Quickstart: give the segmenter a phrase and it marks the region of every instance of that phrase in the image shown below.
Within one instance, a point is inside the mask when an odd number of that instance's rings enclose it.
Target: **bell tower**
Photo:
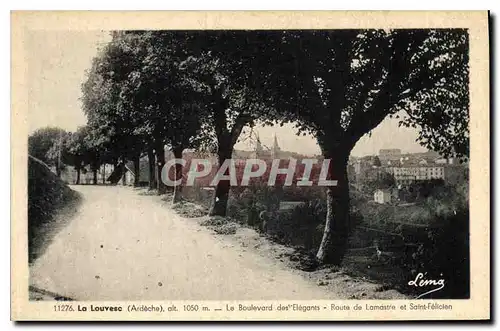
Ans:
[[[278,144],[277,138],[275,133],[274,135],[274,138],[273,145],[271,153],[273,155],[271,155],[273,159],[277,159],[280,158],[280,152],[281,150]]]
[[[255,159],[259,159],[262,155],[263,149],[258,132],[256,135],[256,140],[254,153],[254,157]]]

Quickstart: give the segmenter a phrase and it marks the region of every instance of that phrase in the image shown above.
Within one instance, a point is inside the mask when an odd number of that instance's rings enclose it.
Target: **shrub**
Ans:
[[[214,231],[219,234],[228,235],[235,234],[237,229],[237,228],[236,224],[232,223],[228,223],[220,226],[214,227],[213,228]]]
[[[237,225],[228,217],[213,216],[201,222],[200,225],[209,227],[217,233],[227,235],[231,234],[235,234],[237,229]]]
[[[458,191],[451,192],[447,188],[429,196],[423,201],[416,205],[405,207],[370,204],[363,205],[360,209],[362,217],[362,224],[350,238],[350,248],[353,249],[352,255],[363,256],[367,259],[365,264],[351,263],[349,267],[357,273],[369,273],[370,277],[378,281],[387,282],[405,292],[413,294],[422,294],[422,292],[412,292],[412,288],[408,287],[408,281],[414,279],[417,273],[425,273],[427,279],[445,279],[445,287],[441,290],[430,294],[424,298],[469,298],[469,214],[467,197]],[[371,246],[377,241],[381,250],[392,253],[393,258],[384,265],[377,265],[378,261],[373,257],[375,249],[362,249]]]
[[[229,222],[229,219],[225,217],[215,216],[213,216],[201,222],[200,221],[200,225],[205,226],[221,226]]]
[[[307,201],[303,204],[296,207],[291,210],[284,211],[271,214],[267,222],[267,233],[280,242],[285,244],[302,247],[309,251],[317,249],[321,241],[324,221],[326,216],[326,206],[324,202],[320,200]]]
[[[469,298],[470,294],[470,274],[469,229],[469,209],[467,207],[454,210],[451,214],[435,214],[435,221],[434,226],[427,228],[418,248],[412,255],[406,257],[410,262],[406,264],[416,272],[427,272],[426,278],[435,279],[445,279],[445,287],[439,291],[431,294],[425,298]]]

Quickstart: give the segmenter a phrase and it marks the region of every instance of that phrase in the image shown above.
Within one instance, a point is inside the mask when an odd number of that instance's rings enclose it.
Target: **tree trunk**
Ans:
[[[349,212],[350,208],[349,199],[349,186],[347,174],[347,168],[348,154],[334,151],[327,154],[334,156],[331,160],[329,173],[331,177],[326,179],[338,180],[337,186],[331,186],[327,187],[327,213],[322,241],[316,256],[319,263],[339,265],[344,257],[350,231]]]
[[[182,198],[182,188],[183,184],[182,181],[180,185],[175,185],[174,190],[173,199],[173,203],[181,202]],[[183,171],[183,169],[182,164],[175,163],[175,180],[182,179]],[[182,159],[182,153],[184,149],[183,147],[178,147],[173,149],[174,157],[177,159]]]
[[[105,184],[106,180],[106,163],[104,163],[102,167],[102,184]]]
[[[215,190],[214,198],[212,208],[209,215],[212,216],[226,216],[227,210],[227,204],[229,196],[230,186],[230,182],[227,180],[221,180],[218,184]]]
[[[157,195],[161,195],[166,193],[166,186],[163,182],[161,178],[162,171],[165,164],[165,152],[164,148],[163,143],[159,142],[161,143],[157,143],[155,148],[156,154],[156,161],[157,169],[156,173],[157,183],[157,191],[158,189]]]
[[[97,173],[98,172],[97,167],[95,167],[92,169],[93,175],[93,184],[96,185],[98,184],[98,180]]]
[[[134,162],[134,187],[138,187],[140,182],[140,157],[138,154],[134,159],[133,164]]]
[[[148,160],[149,180],[149,190],[153,190],[156,186],[155,179],[155,158],[154,154],[153,149],[148,149]]]
[[[82,169],[78,168],[75,170],[77,171],[77,175],[76,182],[75,184],[79,185],[80,183],[80,178],[81,170]]]
[[[217,185],[215,190],[214,197],[211,210],[209,214],[211,216],[226,216],[227,210],[227,205],[229,196],[230,188],[230,180],[220,180]],[[218,159],[219,167],[228,159],[232,158],[232,151],[233,147],[231,144],[229,139],[227,139],[219,144]],[[230,168],[228,168],[224,174],[228,176]]]

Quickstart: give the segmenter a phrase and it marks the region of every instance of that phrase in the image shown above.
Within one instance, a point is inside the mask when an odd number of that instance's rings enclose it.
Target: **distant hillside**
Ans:
[[[54,231],[47,231],[55,227],[50,224],[55,221],[58,213],[66,206],[75,206],[74,204],[80,200],[79,194],[71,189],[51,171],[45,163],[29,155],[28,160],[28,234],[29,256],[29,262],[38,257],[43,249],[44,243],[49,240],[49,234]]]

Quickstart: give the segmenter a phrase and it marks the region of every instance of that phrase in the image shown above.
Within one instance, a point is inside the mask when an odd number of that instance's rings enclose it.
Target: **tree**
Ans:
[[[185,39],[183,33],[167,31],[125,31],[113,33],[111,42],[105,46],[95,59],[83,88],[84,96],[84,104],[90,124],[97,140],[104,138],[98,143],[103,144],[117,156],[116,160],[134,159],[135,172],[139,174],[139,158],[144,151],[148,155],[150,169],[154,168],[152,153],[156,154],[156,182],[158,186],[158,194],[166,193],[166,187],[161,179],[165,160],[165,146],[169,146],[177,159],[182,157],[183,149],[195,147],[198,141],[199,121],[199,106],[204,100],[193,100],[191,86],[186,83],[179,65],[185,57],[182,42]],[[180,201],[180,186],[176,186],[174,194],[174,202]],[[182,176],[182,167],[178,165],[175,172],[177,177]],[[152,176],[150,176],[150,187],[152,187]],[[136,185],[139,177],[136,175]]]
[[[175,149],[179,140],[177,135],[183,122],[191,117],[183,117],[187,95],[201,101],[195,107],[199,113],[201,133],[206,142],[215,140],[220,165],[231,158],[233,148],[243,128],[258,119],[268,123],[274,120],[295,123],[299,134],[308,133],[315,135],[325,159],[330,159],[329,179],[337,179],[337,185],[327,187],[327,209],[323,239],[317,254],[318,261],[339,264],[343,256],[351,227],[349,219],[349,186],[347,174],[347,163],[351,151],[360,138],[376,127],[389,115],[400,119],[400,124],[420,128],[418,142],[446,156],[468,157],[468,36],[466,30],[455,29],[414,30],[230,31],[179,32],[170,31],[125,33],[126,38],[115,38],[107,49],[104,64],[97,63],[97,72],[88,91],[93,91],[98,98],[85,103],[90,113],[105,113],[105,122],[118,142],[139,132],[152,137],[160,170],[164,163],[163,148],[166,143]],[[212,214],[222,215],[226,213],[229,181],[220,181],[216,189]],[[186,82],[197,94],[183,93]],[[132,126],[132,134],[127,131]]]
[[[104,162],[110,162],[117,166],[120,162],[124,164],[128,158],[133,160],[136,174],[134,184],[138,186],[139,178],[139,161],[144,143],[144,137],[135,129],[138,125],[128,108],[124,107],[120,101],[122,97],[122,89],[130,74],[137,65],[137,61],[131,51],[123,47],[123,33],[113,33],[113,39],[98,54],[93,60],[91,69],[87,73],[87,78],[82,87],[82,98],[83,108],[88,120],[89,131],[87,137],[87,144],[89,148],[89,156],[93,156],[90,163],[93,169],[95,178],[99,166]]]
[[[85,164],[89,165],[93,175],[93,179],[92,181],[94,185],[97,185],[98,183],[97,173],[100,167],[103,162],[103,156],[105,152],[104,146],[101,137],[96,135],[96,131],[88,130],[86,135],[84,138],[84,144],[86,149],[84,156]]]
[[[367,194],[371,195],[378,189],[390,189],[396,187],[396,183],[394,175],[384,171],[380,171],[376,169],[368,169],[367,172],[374,171],[375,178],[372,178],[368,180],[364,180],[362,183],[362,186]]]
[[[323,31],[276,31],[257,34],[261,47],[259,51],[240,59],[253,74],[248,83],[273,100],[272,104],[282,116],[282,120],[296,123],[300,133],[307,132],[315,136],[325,159],[331,159],[329,172],[331,178],[337,180],[337,186],[327,187],[327,213],[323,238],[317,256],[319,262],[339,264],[344,254],[350,229],[349,214],[349,188],[347,174],[348,156],[358,140],[377,126],[388,116],[403,117],[400,124],[420,128],[418,142],[445,155],[468,156],[468,108],[469,104],[468,85],[468,35],[466,30],[458,29],[421,30],[345,30]]]
[[[185,58],[182,45],[184,38],[183,33],[167,31],[148,32],[127,32],[122,39],[122,48],[131,53],[135,62],[133,69],[122,86],[118,108],[128,111],[136,126],[134,132],[146,137],[152,137],[149,142],[156,152],[158,161],[157,174],[159,194],[164,193],[166,188],[161,179],[161,173],[165,163],[164,146],[169,145],[176,159],[181,159],[183,151],[187,148],[195,148],[199,142],[198,135],[200,129],[199,112],[203,100],[197,100],[193,95],[193,91],[190,85],[186,83],[186,78],[183,71],[179,68],[181,61]],[[174,190],[173,203],[181,200],[181,185],[176,185]],[[182,165],[176,163],[175,179],[182,178]]]
[[[28,154],[46,163],[47,165],[56,167],[57,174],[60,178],[61,170],[61,162],[60,155],[64,140],[66,139],[67,132],[61,128],[53,127],[47,127],[36,130],[28,138]]]
[[[234,147],[238,140],[245,126],[253,126],[255,122],[266,114],[267,118],[271,118],[271,110],[263,101],[261,95],[247,84],[247,80],[249,72],[244,66],[243,59],[255,51],[252,45],[240,43],[241,33],[232,31],[219,31],[215,32],[201,32],[193,33],[187,38],[186,47],[189,56],[181,65],[189,82],[202,100],[206,100],[205,106],[202,110],[201,123],[202,144],[209,147],[209,151],[216,152],[219,166],[231,160]],[[215,189],[212,206],[209,215],[226,216],[230,187],[230,181],[226,179],[221,179]],[[229,167],[223,175],[229,175]]]
[[[80,184],[81,170],[85,167],[86,158],[88,150],[86,144],[85,139],[88,134],[88,127],[82,126],[77,129],[75,133],[71,134],[68,138],[65,143],[65,147],[69,154],[68,159],[68,164],[73,166],[77,173],[77,176],[75,184]]]

